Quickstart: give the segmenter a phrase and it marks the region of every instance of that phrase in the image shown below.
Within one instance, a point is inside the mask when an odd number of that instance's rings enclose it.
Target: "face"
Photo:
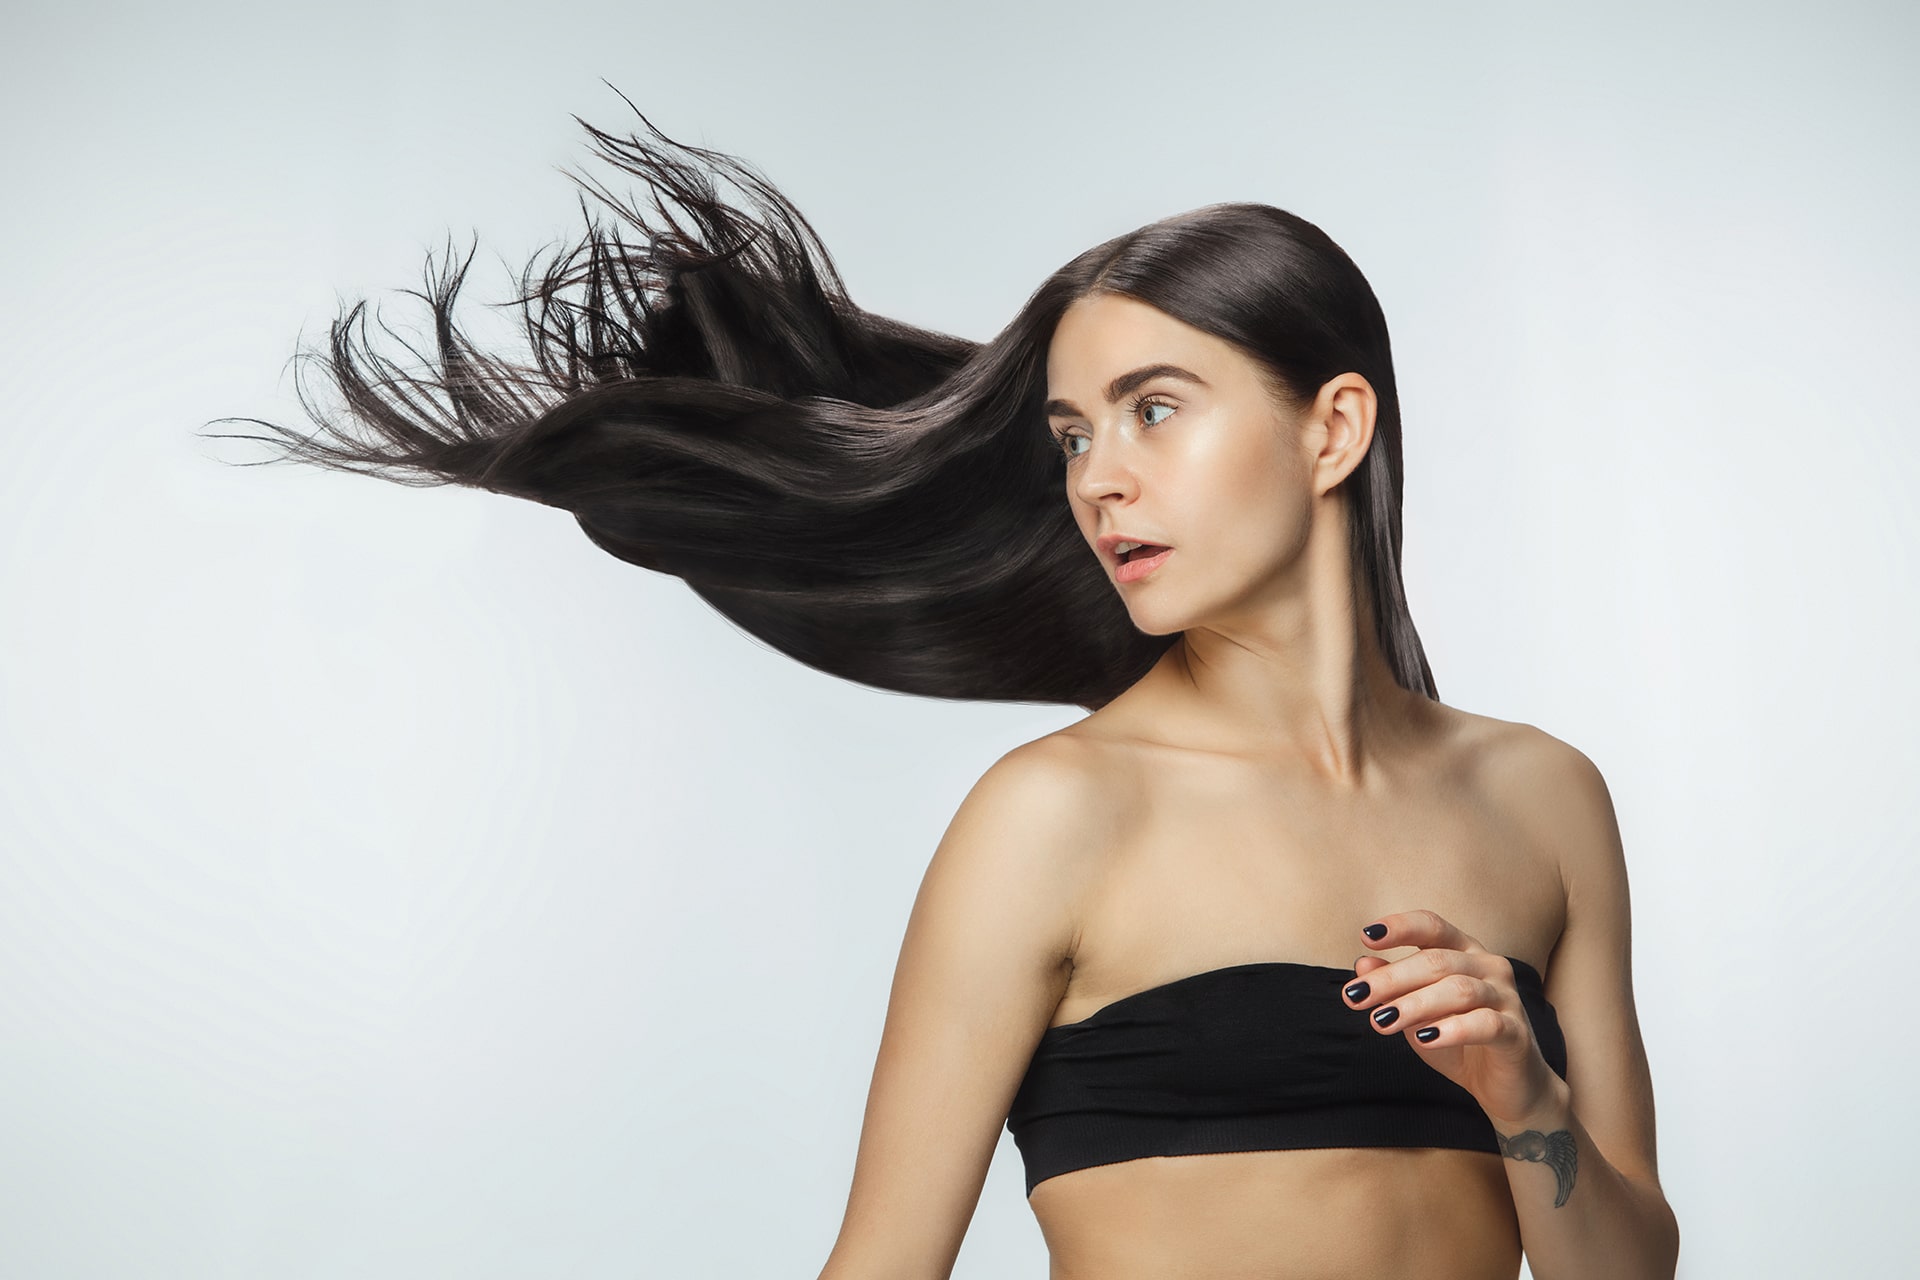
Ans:
[[[1275,404],[1254,362],[1233,346],[1131,298],[1097,294],[1072,303],[1055,330],[1047,360],[1048,424],[1065,457],[1066,493],[1077,523],[1142,632],[1169,634],[1255,606],[1303,551],[1313,515],[1317,451],[1298,420]],[[1111,543],[1117,537],[1171,548],[1154,561],[1151,547],[1128,566]]]

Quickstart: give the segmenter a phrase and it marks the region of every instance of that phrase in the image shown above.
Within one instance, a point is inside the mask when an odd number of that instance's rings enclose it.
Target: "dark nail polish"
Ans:
[[[1393,1006],[1387,1006],[1373,1012],[1372,1018],[1375,1023],[1382,1027],[1388,1026],[1398,1018],[1397,1008]]]
[[[1436,1038],[1439,1033],[1438,1028],[1434,1027],[1426,1027],[1415,1032],[1415,1038],[1423,1043],[1430,1042]]]
[[[1387,930],[1383,923],[1376,923],[1366,926],[1362,932],[1371,940],[1377,941],[1383,938]]]
[[[1346,987],[1343,992],[1349,1000],[1357,1002],[1366,998],[1370,990],[1369,984],[1364,981],[1358,981]]]

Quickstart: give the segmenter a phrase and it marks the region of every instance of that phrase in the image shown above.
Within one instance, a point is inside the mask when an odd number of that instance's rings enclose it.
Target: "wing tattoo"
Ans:
[[[1548,1164],[1556,1178],[1556,1196],[1553,1207],[1560,1207],[1565,1204],[1574,1186],[1577,1166],[1577,1143],[1571,1132],[1565,1129],[1547,1133],[1536,1130],[1528,1130],[1511,1137],[1496,1133],[1502,1155],[1507,1158]]]

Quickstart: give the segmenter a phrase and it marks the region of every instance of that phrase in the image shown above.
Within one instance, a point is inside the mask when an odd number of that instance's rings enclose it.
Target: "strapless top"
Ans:
[[[1274,961],[1236,965],[1198,973],[1117,999],[1077,1022],[1048,1027],[1036,1048],[1005,1121],[1025,1163],[1027,1195],[1043,1180],[1071,1170],[1151,1156],[1324,1147],[1443,1147],[1499,1152],[1492,1125],[1471,1094],[1425,1063],[1403,1032],[1383,1033],[1340,995],[1355,976],[1352,968]],[[1519,993],[1544,1057],[1556,1073],[1566,1078],[1565,1041],[1539,972],[1524,961],[1510,956]]]

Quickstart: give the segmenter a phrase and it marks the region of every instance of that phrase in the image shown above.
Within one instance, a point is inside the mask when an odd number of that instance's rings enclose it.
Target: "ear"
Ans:
[[[1311,436],[1318,447],[1314,461],[1316,495],[1325,494],[1337,486],[1361,464],[1371,446],[1379,401],[1370,383],[1360,374],[1349,372],[1338,375],[1322,386],[1309,416],[1316,429]]]

